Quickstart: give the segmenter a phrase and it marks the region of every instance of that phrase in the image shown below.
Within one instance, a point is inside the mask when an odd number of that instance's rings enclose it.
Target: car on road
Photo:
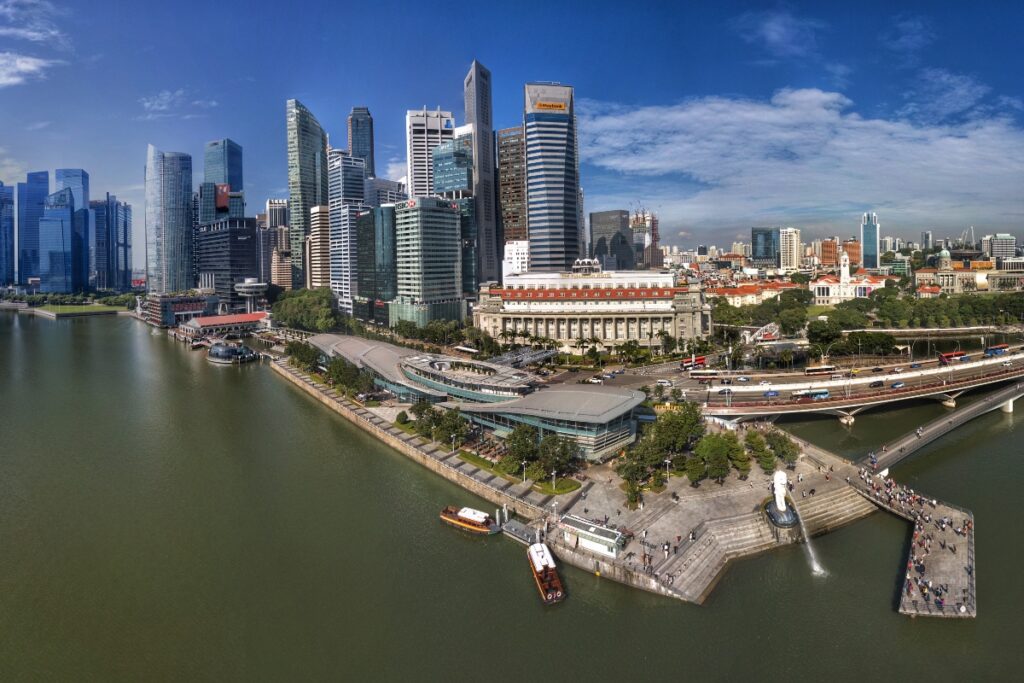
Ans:
[[[879,380],[880,381],[875,381],[868,384],[869,388],[879,388],[884,387],[884,382]]]
[[[588,383],[597,384],[603,384],[603,380],[601,378],[597,377],[593,377],[586,380]]]
[[[882,372],[885,370],[881,367],[874,367],[873,369],[872,367],[872,372],[877,373]]]
[[[1012,362],[1010,361],[1005,361],[1001,363],[1002,367],[1010,367],[1012,366]]]
[[[906,385],[903,381],[898,381],[891,384],[891,388],[894,389],[900,389],[905,387]]]
[[[719,382],[723,385],[728,385],[732,384],[732,380],[728,378],[724,378]]]
[[[766,398],[772,398],[780,396],[780,392],[775,390],[764,391],[763,396]]]
[[[851,377],[859,375],[861,373],[861,369],[857,368],[855,368],[851,370],[849,374]]]
[[[670,380],[666,379],[660,379],[658,380],[657,381],[657,385],[664,387],[670,387],[672,386],[672,382]]]
[[[751,381],[750,380],[750,378],[746,376],[741,376],[737,378],[738,383],[739,382],[743,382],[743,383]]]
[[[770,382],[766,380],[761,380],[759,383],[760,386],[770,386]]]
[[[722,389],[718,391],[718,394],[723,395],[729,395],[733,393],[732,389],[727,387]]]
[[[912,369],[917,369],[922,367],[923,366],[919,363],[913,363],[908,366]]]
[[[901,367],[896,367],[890,370],[890,374],[898,374],[902,372],[903,372],[903,368]]]
[[[602,375],[603,379],[613,379],[614,375],[610,373],[606,373]]]

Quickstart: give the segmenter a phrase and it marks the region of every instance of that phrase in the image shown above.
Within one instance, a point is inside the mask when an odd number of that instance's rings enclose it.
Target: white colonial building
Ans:
[[[810,282],[808,286],[814,297],[814,305],[833,305],[856,298],[866,298],[876,289],[883,288],[887,280],[899,280],[894,276],[878,276],[861,273],[851,275],[849,257],[844,250],[840,256],[840,268],[839,275],[826,275]]]
[[[529,272],[508,275],[502,286],[488,282],[481,287],[478,303],[473,312],[474,325],[497,339],[507,339],[510,333],[522,338],[535,337],[553,339],[565,350],[572,350],[580,339],[611,349],[633,339],[642,346],[660,346],[660,333],[664,332],[676,338],[705,338],[711,333],[710,307],[705,301],[698,285],[678,284],[676,273],[653,271],[602,271],[596,261],[578,260],[571,272]]]

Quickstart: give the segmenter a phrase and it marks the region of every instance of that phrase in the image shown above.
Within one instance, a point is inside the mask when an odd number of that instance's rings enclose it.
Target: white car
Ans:
[[[737,378],[737,382],[745,383],[750,381],[750,378],[746,376],[741,376]]]
[[[1010,367],[1012,366],[1012,362],[1010,361],[1004,361],[1001,365],[1004,367]]]
[[[760,386],[770,386],[770,382],[766,380],[761,380],[759,383]]]
[[[672,386],[672,382],[670,380],[666,379],[661,379],[657,380],[657,385],[664,387],[670,387]]]

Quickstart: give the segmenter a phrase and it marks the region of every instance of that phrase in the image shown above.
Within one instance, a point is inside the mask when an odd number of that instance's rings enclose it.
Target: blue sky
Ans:
[[[404,113],[409,108],[442,106],[463,120],[462,80],[473,57],[492,70],[496,127],[521,121],[523,82],[554,79],[576,87],[587,211],[644,205],[661,213],[663,242],[684,245],[749,239],[750,225],[787,224],[813,235],[853,234],[864,210],[877,210],[884,232],[914,237],[924,228],[952,237],[971,224],[980,233],[998,230],[1024,234],[1024,65],[1018,40],[1024,26],[1024,3],[819,3],[547,2],[430,4],[379,2],[200,2],[149,3],[0,0],[0,181],[15,182],[27,171],[81,166],[90,172],[94,194],[109,190],[136,205],[135,244],[143,245],[142,179],[146,144],[193,154],[198,178],[205,141],[229,136],[244,146],[248,209],[255,214],[267,197],[286,197],[285,99],[296,96],[314,112],[339,146],[345,144],[345,118],[353,105],[368,105],[375,119],[378,176],[404,166]]]

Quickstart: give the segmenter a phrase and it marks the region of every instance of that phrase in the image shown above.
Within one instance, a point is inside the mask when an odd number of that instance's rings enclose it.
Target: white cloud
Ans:
[[[12,52],[0,52],[0,88],[23,84],[27,81],[34,78],[45,78],[47,69],[64,63],[59,60],[44,59]]]
[[[793,224],[815,232],[850,232],[862,210],[875,209],[892,230],[978,225],[1016,229],[1024,218],[1024,198],[1020,190],[1024,172],[1024,130],[1009,117],[997,113],[971,117],[955,124],[939,124],[907,119],[866,118],[852,111],[853,103],[839,92],[783,89],[767,101],[724,97],[704,97],[673,105],[633,107],[584,100],[580,102],[580,140],[584,162],[606,172],[587,179],[588,202],[595,210],[625,206],[639,198],[662,214],[662,234],[729,230],[728,234],[756,224]]]
[[[191,105],[204,109],[214,108],[220,105],[219,104],[218,101],[212,99],[206,100],[200,99],[198,100],[193,100]]]
[[[180,105],[183,100],[185,92],[182,88],[174,91],[168,90],[164,90],[152,96],[139,98],[139,101],[147,112],[163,112]]]
[[[407,174],[407,165],[406,160],[398,157],[392,157],[388,162],[386,168],[386,178],[393,180],[403,180]]]
[[[813,55],[817,53],[817,33],[826,26],[823,22],[814,19],[796,16],[785,10],[771,10],[769,11],[747,12],[736,19],[734,24],[740,35],[746,42],[759,45],[775,57],[792,58]]]
[[[0,37],[27,41],[65,49],[71,47],[67,36],[52,19],[63,12],[47,0],[0,0]]]
[[[205,112],[219,106],[218,101],[213,99],[195,98],[182,87],[175,90],[165,89],[153,95],[142,97],[138,100],[142,106],[145,113],[137,116],[135,120],[150,121],[172,118],[178,118],[184,120],[203,118],[207,116]]]
[[[26,165],[18,160],[8,156],[6,149],[0,147],[0,180],[2,180],[7,184],[13,184],[18,181],[23,181],[27,170]]]
[[[903,56],[908,63],[917,63],[917,53],[935,40],[936,36],[930,21],[921,16],[904,14],[896,17],[891,28],[882,35],[882,45],[888,49]]]
[[[50,121],[36,121],[26,126],[26,131],[37,131],[42,130],[50,126],[52,122]]]
[[[966,75],[952,73],[943,69],[929,68],[921,71],[916,80],[915,84],[904,96],[909,102],[899,111],[900,115],[928,122],[940,122],[952,117],[968,113],[975,109],[990,92],[990,87]]]

